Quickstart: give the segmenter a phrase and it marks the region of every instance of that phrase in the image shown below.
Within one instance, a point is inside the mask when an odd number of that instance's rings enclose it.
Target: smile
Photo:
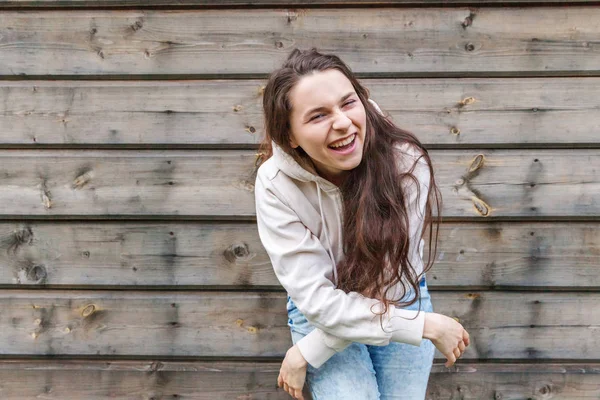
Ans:
[[[338,154],[349,154],[355,149],[356,145],[356,138],[357,134],[356,133],[351,136],[341,141],[336,142],[337,146],[333,147],[331,144],[327,147],[332,151]]]

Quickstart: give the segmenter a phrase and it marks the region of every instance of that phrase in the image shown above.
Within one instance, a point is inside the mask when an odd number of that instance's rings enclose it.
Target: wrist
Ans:
[[[426,312],[425,315],[425,320],[423,332],[423,338],[427,339],[434,340],[438,339],[439,335],[439,331],[437,321],[436,314],[432,312]]]
[[[292,351],[290,352],[293,354],[288,354],[290,357],[290,363],[293,364],[293,367],[298,368],[306,368],[308,364],[307,360],[305,359],[300,350],[298,345],[296,343],[288,352]]]

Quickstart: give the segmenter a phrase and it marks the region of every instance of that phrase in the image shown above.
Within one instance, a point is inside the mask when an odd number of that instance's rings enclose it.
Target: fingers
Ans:
[[[277,382],[277,386],[281,388],[282,388],[295,399],[301,400],[305,400],[302,394],[302,389],[295,389],[291,387],[285,382],[284,382],[282,377],[281,374],[278,377]]]
[[[463,330],[463,341],[467,346],[470,345],[470,337],[469,333],[465,330]]]
[[[302,393],[302,390],[296,389],[294,391],[294,398],[300,400],[304,400]]]
[[[459,348],[455,348],[453,351],[453,353],[456,358],[456,359],[460,358],[461,354],[461,352]]]
[[[462,341],[461,340],[458,344],[458,347],[462,355],[462,352],[463,354],[466,348],[465,343]]]
[[[448,353],[450,354],[446,355],[448,361],[445,364],[445,366],[449,368],[450,367],[456,362],[456,358],[453,353]]]

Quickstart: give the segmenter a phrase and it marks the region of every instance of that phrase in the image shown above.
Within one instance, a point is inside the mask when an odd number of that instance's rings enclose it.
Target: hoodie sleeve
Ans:
[[[381,304],[378,300],[367,298],[356,292],[347,293],[335,287],[327,276],[331,268],[329,256],[320,241],[301,221],[269,179],[259,173],[255,185],[255,195],[258,231],[262,243],[270,258],[277,277],[302,314],[317,328],[298,342],[299,348],[305,358],[316,369],[335,353],[342,350],[352,342],[383,346],[392,341],[408,343],[417,346],[421,343],[425,317],[424,313],[390,306],[382,320],[374,313],[380,311]],[[419,205],[415,203],[416,193],[410,196],[410,206],[420,208],[427,195],[427,190],[422,188]],[[411,216],[410,227],[418,228],[419,224],[414,211],[409,211]],[[411,237],[420,237],[420,233],[411,231]]]

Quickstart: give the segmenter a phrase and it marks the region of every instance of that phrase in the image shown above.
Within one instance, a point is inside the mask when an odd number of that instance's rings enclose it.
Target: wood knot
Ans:
[[[143,27],[143,25],[142,21],[137,20],[133,25],[132,23],[131,27],[133,31],[137,31]]]
[[[225,250],[223,254],[228,261],[232,263],[239,260],[245,260],[250,255],[249,246],[245,243],[234,243]]]
[[[459,106],[464,106],[472,104],[475,102],[475,98],[473,97],[467,97],[465,98],[459,102]]]
[[[548,384],[545,385],[539,388],[538,392],[542,395],[544,395],[546,396],[552,393],[552,387]]]
[[[50,192],[46,191],[43,191],[41,195],[42,203],[46,209],[50,209],[52,206],[52,201],[50,196]]]
[[[470,26],[471,26],[476,16],[476,14],[472,12],[469,13],[469,14],[462,23],[461,26],[462,24],[463,29],[465,29]]]
[[[469,52],[471,52],[475,50],[475,45],[471,43],[467,43],[465,46],[465,50]]]
[[[156,362],[151,363],[150,368],[149,366],[150,371],[154,372],[162,370],[164,368],[164,364],[163,363],[159,361],[154,361]]]
[[[460,129],[456,127],[452,127],[450,130],[450,133],[457,136],[460,135]]]
[[[80,189],[81,188],[90,181],[93,177],[93,171],[89,170],[81,174],[75,178],[72,184],[72,188],[76,189]]]
[[[45,280],[47,276],[47,272],[45,266],[41,265],[35,265],[28,269],[26,275],[28,280],[33,281],[37,283],[41,283]]]
[[[472,199],[473,205],[477,213],[478,213],[482,216],[486,217],[490,215],[491,213],[491,208],[486,202],[479,198],[475,196],[472,196]]]
[[[256,131],[255,127],[251,126],[247,126],[245,130],[250,133],[252,134],[256,133]]]
[[[243,106],[241,105],[236,105],[233,107],[233,111],[236,112],[238,112],[242,110],[243,108]]]
[[[472,300],[478,299],[482,296],[480,294],[476,293],[469,293],[465,296],[468,298]]]
[[[7,245],[7,252],[11,252],[15,254],[21,246],[26,245],[33,245],[34,236],[32,230],[30,226],[26,226],[18,230],[13,231],[12,237],[9,238]]]
[[[287,16],[287,22],[290,23],[297,20],[298,16],[298,15],[296,12],[292,11],[288,11]]]
[[[86,318],[93,314],[96,310],[96,306],[93,304],[89,304],[83,309],[81,315],[85,318]]]
[[[482,154],[478,154],[473,160],[469,168],[468,172],[473,172],[480,168],[484,165],[484,155]]]

